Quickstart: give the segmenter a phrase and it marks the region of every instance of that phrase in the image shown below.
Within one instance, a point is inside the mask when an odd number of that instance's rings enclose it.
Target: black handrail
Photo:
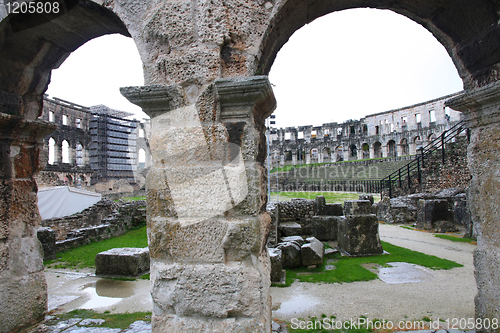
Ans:
[[[389,175],[380,181],[380,188],[383,190],[388,190],[389,197],[392,197],[393,187],[396,188],[399,183],[399,188],[402,188],[403,180],[407,179],[408,185],[408,189],[410,189],[412,184],[412,178],[417,180],[419,184],[422,182],[422,177],[421,172],[422,168],[425,168],[425,159],[440,148],[442,154],[441,159],[444,165],[445,161],[445,144],[446,144],[465,130],[469,130],[465,128],[465,124],[462,120],[449,129],[445,131],[438,137],[424,147],[420,148],[421,152],[416,155],[414,159]],[[470,140],[469,134],[467,134],[468,141]]]

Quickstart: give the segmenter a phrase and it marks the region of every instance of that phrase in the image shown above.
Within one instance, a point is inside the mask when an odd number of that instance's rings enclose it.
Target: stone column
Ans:
[[[9,115],[1,113],[0,118],[0,194],[0,332],[9,332],[35,323],[43,319],[47,308],[47,287],[43,270],[43,261],[42,248],[37,238],[37,231],[41,218],[37,205],[37,187],[33,175],[42,168],[40,155],[43,150],[43,138],[54,130],[57,126],[39,121],[25,121],[22,117]]]
[[[271,219],[265,210],[266,200],[266,173],[264,164],[266,143],[264,121],[274,109],[276,103],[267,77],[251,77],[251,78],[218,80],[202,89],[195,102],[176,86],[155,86],[123,88],[121,93],[151,116],[152,132],[150,142],[152,157],[152,166],[146,180],[148,237],[151,260],[151,288],[154,307],[152,321],[153,332],[271,332],[270,266],[266,245]]]
[[[498,82],[476,89],[467,91],[462,95],[447,102],[446,105],[452,108],[463,112],[467,125],[471,130],[471,141],[467,150],[468,165],[472,175],[468,196],[468,203],[471,213],[471,217],[477,234],[478,244],[474,254],[475,274],[478,291],[475,301],[476,318],[486,318],[498,320],[500,313],[499,301],[500,297],[500,169],[500,140],[500,82]],[[499,329],[483,329],[479,331],[499,332]]]
[[[375,150],[372,144],[369,149],[370,158],[375,158]]]
[[[297,159],[297,157],[296,152],[293,152],[292,155],[292,165],[296,165],[298,164]]]
[[[58,141],[55,141],[54,150],[54,165],[61,165],[62,163],[62,143]]]

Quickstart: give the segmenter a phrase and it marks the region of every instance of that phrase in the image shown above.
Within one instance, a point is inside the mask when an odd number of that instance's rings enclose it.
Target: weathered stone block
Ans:
[[[96,255],[95,261],[96,267],[96,275],[109,275],[132,276],[136,276],[149,271],[150,261],[148,248],[116,248],[102,252]]]
[[[56,231],[50,228],[46,227],[40,227],[37,231],[37,237],[41,244],[42,244],[44,256],[43,255],[44,260],[55,259],[57,250],[56,245]]]
[[[370,201],[373,206],[374,200],[373,195],[369,194],[363,194],[359,196],[359,200],[366,200]]]
[[[368,214],[366,215],[352,215],[348,216],[344,219],[339,221],[337,238],[339,247],[344,251],[351,255],[358,255],[379,254],[383,252],[379,237],[377,216]]]
[[[284,223],[280,223],[278,227],[278,228],[282,233],[282,234],[286,236],[290,236],[301,235],[302,233],[302,229],[301,225],[295,222],[286,222]]]
[[[324,244],[314,237],[310,237],[306,239],[309,242],[303,245],[302,245],[301,249],[302,263],[304,266],[315,265],[323,263],[324,251]]]
[[[346,218],[345,217],[339,216],[313,216],[312,235],[322,241],[332,241],[337,240],[338,221]]]
[[[282,237],[281,240],[282,243],[287,242],[295,242],[297,245],[302,246],[305,242],[304,238],[301,236],[288,236],[286,237]]]
[[[270,283],[270,273],[268,264],[260,266],[257,262],[257,267],[253,267],[243,264],[228,265],[222,264],[167,264],[153,261],[152,268],[152,294],[154,307],[153,315],[157,316],[174,315],[186,317],[202,317],[206,320],[218,318],[222,319],[232,317],[258,317],[262,315],[263,307],[268,299],[267,294]]]
[[[448,200],[442,199],[437,199],[427,200],[422,199],[418,201],[417,225],[416,223],[417,228],[424,229],[434,229],[438,223],[442,224],[442,221],[450,222],[453,223],[454,218],[453,211],[450,207]]]
[[[342,204],[326,204],[323,210],[323,215],[328,216],[342,216],[343,214],[343,209]]]
[[[271,268],[271,272],[270,277],[272,282],[280,282],[282,277],[282,252],[280,249],[274,248],[268,248],[268,252],[270,257]]]
[[[316,215],[322,216],[320,215],[326,215],[324,212],[326,204],[326,200],[324,196],[316,196],[315,201],[316,211]]]
[[[301,246],[297,245],[297,243],[293,242],[287,242],[278,244],[277,249],[282,250],[282,268],[296,268],[302,266],[301,251]]]
[[[354,215],[371,214],[371,202],[368,200],[353,200],[349,201],[345,201],[344,204],[344,212],[346,216],[349,215]]]

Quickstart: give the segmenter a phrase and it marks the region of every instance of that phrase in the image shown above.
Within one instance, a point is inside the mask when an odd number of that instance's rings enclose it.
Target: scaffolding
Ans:
[[[137,150],[136,146],[138,121],[123,118],[133,115],[130,113],[111,109],[103,105],[91,107],[92,116],[89,126],[91,137],[91,142],[89,154],[90,164],[95,173],[94,184],[98,182],[105,182],[112,179],[124,179],[130,184],[135,184],[136,180],[134,174],[137,170]]]

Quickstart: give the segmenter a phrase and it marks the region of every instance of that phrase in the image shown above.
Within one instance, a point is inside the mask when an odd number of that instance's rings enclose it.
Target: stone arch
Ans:
[[[353,160],[357,159],[357,155],[358,149],[356,145],[352,144],[349,147],[349,160]]]
[[[0,52],[0,74],[8,74],[9,80],[0,80],[0,94],[8,98],[0,98],[0,106],[4,113],[23,116],[26,120],[34,120],[41,114],[42,96],[49,83],[51,69],[59,67],[69,54],[91,39],[107,34],[118,33],[131,37],[124,23],[110,10],[91,1],[79,2],[65,1],[62,5],[67,10],[62,10],[57,14],[52,14],[54,19],[44,22],[36,20],[26,20],[23,15],[12,15],[0,22],[0,33],[4,45],[9,45],[9,53]],[[37,33],[33,34],[32,28],[36,28]],[[12,58],[8,55],[18,55]]]
[[[471,87],[495,81],[497,77],[494,73],[500,60],[500,52],[491,50],[494,54],[493,59],[481,59],[488,54],[487,46],[476,54],[469,54],[475,46],[469,45],[469,38],[481,38],[484,31],[488,30],[488,26],[496,26],[498,16],[495,11],[495,5],[489,1],[482,1],[476,5],[468,5],[456,6],[452,4],[446,5],[431,1],[427,1],[420,6],[415,4],[412,0],[398,0],[387,3],[374,0],[354,0],[343,2],[318,2],[295,0],[288,0],[276,11],[267,27],[261,47],[262,53],[259,60],[258,71],[267,75],[279,50],[288,40],[292,34],[306,24],[323,15],[342,10],[356,8],[388,9],[405,16],[419,24],[432,33],[435,37],[447,50],[464,82],[464,87]],[[450,20],[463,20],[464,24],[450,24]],[[487,69],[477,73],[480,67]],[[462,52],[455,52],[458,48]]]
[[[406,138],[402,138],[400,142],[400,155],[405,156],[410,154],[408,140]]]
[[[59,67],[69,54],[91,39],[107,34],[118,33],[131,37],[124,23],[111,10],[91,1],[80,1],[64,0],[60,2],[61,10],[57,13],[34,16],[24,14],[4,16],[5,10],[0,15],[0,108],[3,118],[16,126],[8,130],[29,137],[31,148],[20,152],[17,157],[30,162],[31,166],[26,165],[22,173],[9,175],[12,186],[17,187],[17,192],[13,200],[27,212],[22,220],[11,214],[5,223],[26,230],[27,235],[24,248],[20,254],[13,251],[10,255],[17,257],[29,252],[33,258],[42,257],[36,237],[36,229],[40,222],[36,200],[31,199],[36,191],[36,184],[33,176],[38,170],[38,155],[36,141],[40,144],[45,136],[55,130],[55,124],[46,124],[34,122],[42,113],[43,95],[49,83],[52,69]],[[43,319],[46,310],[47,292],[43,268],[36,259],[32,264],[20,265],[14,270],[8,267],[2,270],[5,281],[9,281],[8,288],[14,291],[1,302],[10,306],[0,309],[0,326],[7,331],[15,330]],[[62,160],[61,152],[62,142],[56,136],[49,139],[53,148],[49,148],[52,164],[59,164]],[[8,248],[12,242],[19,242],[13,234],[3,240]],[[22,294],[29,302],[29,306],[14,299]],[[23,140],[9,145],[14,147],[27,145]],[[67,140],[68,153],[64,161],[69,161],[70,144]],[[0,289],[5,289],[7,284],[0,282]]]
[[[427,139],[429,143],[436,139],[437,138],[435,134],[434,133],[430,133],[427,138]]]
[[[369,159],[370,157],[370,149],[369,144],[365,142],[366,143],[363,143],[361,147],[363,154],[363,159]]]
[[[331,157],[331,149],[328,147],[324,147],[322,150],[323,157],[323,161],[330,161]]]
[[[279,0],[275,2],[257,2],[243,9],[233,7],[234,11],[245,10],[244,17],[256,16],[242,23],[223,16],[228,14],[212,15],[218,19],[227,20],[226,24],[212,24],[210,15],[201,15],[196,37],[181,25],[174,25],[179,38],[195,45],[181,56],[177,52],[182,45],[168,39],[168,32],[162,30],[167,24],[154,18],[169,17],[174,8],[162,4],[153,9],[146,6],[139,7],[128,1],[121,3],[109,2],[108,7],[134,19],[134,31],[145,32],[144,37],[136,35],[136,43],[140,44],[146,73],[146,83],[173,85],[155,96],[168,95],[162,102],[169,107],[167,111],[178,110],[188,104],[193,106],[204,90],[199,88],[220,78],[245,77],[268,73],[278,51],[297,29],[316,18],[331,12],[349,8],[366,7],[392,10],[408,17],[427,28],[445,47],[452,58],[469,93],[453,101],[457,109],[466,111],[471,118],[473,149],[469,149],[470,158],[480,160],[473,165],[472,173],[477,179],[472,183],[471,198],[474,220],[479,221],[479,234],[481,238],[475,258],[479,293],[476,299],[478,318],[497,318],[496,305],[487,299],[498,299],[499,247],[495,236],[498,232],[498,200],[485,200],[489,193],[496,193],[500,185],[496,180],[486,188],[477,185],[484,179],[496,179],[492,173],[499,169],[497,161],[486,161],[481,154],[488,146],[487,138],[498,134],[497,115],[487,117],[498,109],[500,54],[497,43],[499,32],[497,5],[493,0],[464,1],[398,0],[390,1],[368,0],[325,1]],[[26,32],[32,23],[21,15],[0,21],[0,42],[9,48],[9,52],[0,52],[0,107],[4,115],[11,115],[9,125],[36,119],[41,110],[41,96],[47,85],[51,68],[57,67],[67,55],[88,40],[103,34],[116,32],[128,34],[124,24],[109,10],[90,1],[73,2],[79,9],[62,12],[57,23],[65,28],[60,35],[53,34],[51,21],[41,24],[36,36]],[[36,187],[24,170],[24,174],[14,177],[13,185],[1,185],[10,191],[17,185],[14,203],[25,204],[26,212],[36,212],[36,203],[29,201]],[[233,88],[233,99],[252,100],[237,87],[256,85],[240,79],[223,82],[220,86]],[[176,4],[175,23],[195,19],[190,5],[181,0]],[[32,308],[43,308],[43,290],[25,294],[22,284],[16,280],[9,285],[15,296],[22,294],[27,298],[40,296],[39,305]],[[50,127],[32,124],[21,128],[38,140],[48,134]],[[25,216],[27,221],[22,221],[7,213],[6,226],[23,223],[27,226],[37,225],[36,217]],[[41,319],[43,315],[24,314],[24,322],[11,320],[6,330]],[[34,281],[41,286],[43,278],[39,271],[22,273],[28,283]],[[20,161],[29,160],[35,156],[33,148],[27,149],[16,160]],[[270,330],[269,318],[263,315],[252,323],[263,323]],[[166,316],[160,316],[156,328],[161,331],[161,323],[171,324]],[[263,144],[256,149],[257,161],[263,160]],[[155,295],[162,295],[170,286],[163,288],[158,284]],[[188,101],[182,100],[181,88],[188,92]],[[261,116],[274,107],[268,98],[268,104]],[[5,148],[19,147],[19,143],[7,143]],[[4,318],[15,319],[13,315],[5,314],[0,321],[5,322]],[[11,171],[10,160],[1,166]],[[211,51],[200,47],[203,43],[210,44]],[[220,270],[220,275],[230,281],[229,275]],[[482,133],[492,135],[480,135],[477,123],[481,125]],[[263,107],[262,99],[254,98],[260,103],[258,108]],[[15,304],[11,298],[2,303]],[[146,17],[154,19],[146,22],[140,20]],[[233,17],[244,16],[237,13],[230,13]],[[179,316],[178,320],[182,326],[184,318]],[[238,317],[244,325],[250,322]],[[230,30],[217,30],[222,25]],[[191,62],[201,62],[196,68]],[[7,201],[3,213],[10,207]],[[229,313],[217,313],[221,318]],[[22,131],[17,127],[13,135]],[[40,250],[33,248],[33,256]],[[261,135],[262,128],[254,130]],[[7,246],[13,239],[6,239]],[[23,310],[13,309],[15,314]],[[228,321],[220,320],[222,326]],[[26,234],[35,234],[32,229]],[[170,78],[172,72],[178,76]],[[257,111],[250,107],[246,111]],[[231,314],[239,313],[232,309]]]
[[[337,146],[335,149],[335,162],[345,161],[344,160],[344,153],[343,146]]]
[[[396,146],[396,142],[393,140],[389,140],[387,143],[387,157],[396,157],[397,155]]]

